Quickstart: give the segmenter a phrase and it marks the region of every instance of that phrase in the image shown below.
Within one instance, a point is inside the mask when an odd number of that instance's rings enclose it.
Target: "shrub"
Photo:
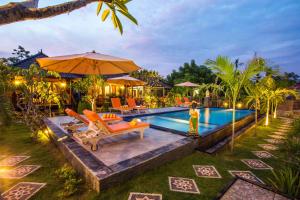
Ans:
[[[92,108],[91,104],[85,101],[80,101],[78,104],[77,112],[81,114],[84,112],[81,112],[85,109],[87,109],[91,110]]]
[[[274,188],[290,196],[295,198],[299,198],[300,196],[300,174],[299,169],[294,169],[290,167],[287,167],[280,170],[275,171],[271,172],[273,173],[273,178],[269,179],[269,181]]]
[[[71,167],[69,165],[65,164],[64,166],[59,169],[55,171],[56,176],[64,182],[64,190],[57,195],[62,198],[70,196],[74,194],[78,191],[79,186],[82,182],[75,170]]]

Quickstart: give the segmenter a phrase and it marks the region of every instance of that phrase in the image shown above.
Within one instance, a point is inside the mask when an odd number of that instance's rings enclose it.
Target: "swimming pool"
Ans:
[[[189,110],[179,111],[152,115],[139,117],[142,121],[150,123],[153,126],[159,128],[164,128],[176,131],[185,134],[189,131]],[[219,128],[232,122],[232,109],[212,108],[199,108],[200,117],[199,122],[199,126],[198,130],[200,135],[204,135],[214,130]],[[236,110],[236,120],[241,119],[251,114],[254,111],[248,110]]]

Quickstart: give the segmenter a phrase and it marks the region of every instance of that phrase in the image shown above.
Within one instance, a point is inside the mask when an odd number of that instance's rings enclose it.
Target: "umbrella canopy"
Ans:
[[[132,60],[129,60],[112,56],[102,54],[94,52],[88,52],[90,53],[68,55],[64,56],[51,57],[41,58],[36,59],[41,68],[47,70],[65,73],[82,74],[88,74],[107,75],[127,73],[139,70],[141,68],[135,64]]]
[[[107,82],[110,83],[121,84],[127,86],[141,86],[146,84],[146,83],[138,79],[128,76],[124,76],[120,77],[112,78],[107,79]]]
[[[188,82],[185,82],[177,84],[174,86],[187,87],[198,87],[199,85],[194,83]]]

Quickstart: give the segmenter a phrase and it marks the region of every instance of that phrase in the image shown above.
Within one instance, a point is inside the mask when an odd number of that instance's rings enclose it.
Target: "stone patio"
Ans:
[[[24,177],[30,174],[40,168],[40,166],[38,165],[23,165],[16,167],[17,168],[1,171],[0,172],[0,178],[5,179],[19,179]]]
[[[157,194],[141,193],[131,192],[129,196],[128,200],[162,200],[162,196],[161,194]]]
[[[256,182],[264,184],[265,183],[261,180],[255,175],[250,171],[246,171],[234,170],[230,170],[228,171],[232,176],[237,177],[244,178],[244,179],[254,182]]]
[[[1,195],[1,200],[27,200],[33,196],[35,194],[42,188],[47,184],[43,183],[25,182],[21,182],[2,194]]]
[[[279,148],[275,146],[276,145],[268,144],[259,144],[257,145],[265,150],[276,150]]]
[[[193,179],[178,177],[169,177],[169,186],[171,191],[187,193],[200,194],[200,192],[197,186],[195,181]]]
[[[261,185],[257,185],[241,179],[236,179],[226,191],[219,197],[216,199],[225,200],[288,200],[288,198],[263,187]]]
[[[176,134],[167,131],[163,131],[151,128],[145,130],[144,139],[140,139],[140,135],[134,132],[105,139],[98,142],[100,148],[96,151],[91,151],[89,146],[84,145],[75,139],[60,126],[61,123],[66,123],[72,121],[72,118],[66,116],[44,119],[50,131],[51,136],[66,157],[72,164],[75,169],[82,174],[93,189],[100,192],[100,183],[102,190],[116,183],[120,183],[147,170],[161,165],[167,162],[186,156],[193,152],[197,144],[195,139]]]
[[[0,166],[9,167],[10,167],[14,166],[23,161],[29,158],[31,156],[9,156],[11,157],[7,157],[0,161]]]
[[[273,168],[262,161],[257,159],[242,159],[241,161],[244,163],[249,167],[253,169],[262,170],[273,169]]]
[[[211,178],[222,178],[221,176],[214,166],[210,165],[193,165],[194,170],[196,174],[198,177]]]
[[[274,157],[272,154],[266,151],[253,151],[251,152],[259,158],[270,158]]]

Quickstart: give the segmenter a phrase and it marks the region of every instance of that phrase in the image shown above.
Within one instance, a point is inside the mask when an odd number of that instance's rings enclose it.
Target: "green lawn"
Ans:
[[[191,155],[147,172],[139,176],[119,185],[111,186],[113,187],[98,194],[83,187],[80,193],[68,199],[76,199],[127,200],[129,192],[159,193],[163,194],[163,199],[178,200],[194,200],[205,199],[210,200],[216,197],[220,190],[233,179],[227,170],[250,170],[245,164],[240,161],[240,159],[247,158],[257,158],[250,151],[262,149],[256,145],[260,143],[267,143],[262,140],[266,137],[279,126],[281,120],[277,119],[272,121],[270,127],[259,126],[257,130],[257,135],[254,134],[254,129],[249,130],[238,139],[235,144],[235,150],[232,154],[227,148],[216,155],[209,155],[204,153],[196,152]],[[22,125],[18,124],[12,126],[1,130],[0,141],[0,150],[1,154],[7,155],[26,154],[31,155],[31,158],[23,162],[25,164],[35,164],[42,165],[42,168],[27,177],[21,180],[26,181],[47,182],[47,186],[34,196],[32,199],[55,199],[58,192],[62,189],[62,185],[54,175],[54,171],[66,162],[62,155],[52,144],[44,145],[31,142],[29,130]],[[191,178],[195,180],[200,190],[201,194],[188,194],[169,191],[168,176],[174,176]],[[212,179],[200,178],[195,175],[192,165],[198,165],[214,165],[221,175],[223,179]],[[274,168],[279,168],[282,164],[280,152],[274,151],[270,153],[279,157],[265,160],[264,161]],[[265,182],[267,182],[267,178],[271,176],[271,170],[251,170],[256,175]],[[7,189],[20,181],[3,180],[0,179],[0,185],[3,186],[2,191]]]

